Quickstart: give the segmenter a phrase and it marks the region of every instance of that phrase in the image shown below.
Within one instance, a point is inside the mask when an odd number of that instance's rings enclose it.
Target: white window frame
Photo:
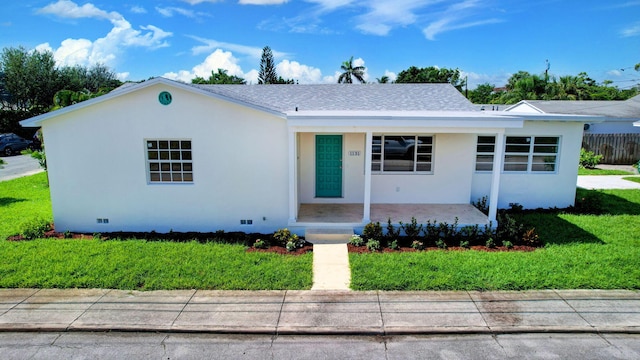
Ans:
[[[559,158],[560,157],[562,137],[555,135],[505,135],[505,142],[503,168],[504,173],[524,174],[555,174],[558,172]],[[535,170],[533,165],[540,165],[540,162],[534,162],[534,158],[539,157],[547,157],[551,156],[555,156],[554,169],[550,171],[544,170]],[[536,138],[557,138],[557,144],[536,144]],[[528,147],[528,152],[508,152],[507,149],[510,145],[515,146]],[[507,156],[515,156],[526,157],[528,161],[516,163],[507,161]],[[557,151],[553,153],[545,152],[536,152],[535,147],[556,147]],[[528,144],[509,143],[509,138],[528,138],[529,140]],[[526,165],[526,170],[507,170],[506,167],[515,164]]]
[[[372,149],[371,158],[371,170],[372,174],[415,174],[428,175],[434,173],[435,135],[431,134],[415,134],[375,133],[372,137],[372,141],[376,139],[380,139],[380,152],[374,152]],[[402,171],[384,170],[384,140],[386,136],[394,137],[413,138],[414,139],[413,156],[413,170],[409,171]],[[428,153],[419,153],[422,155],[429,155],[431,161],[417,161],[418,155],[418,148],[430,147],[431,147],[431,151]],[[432,140],[430,144],[418,144],[418,139],[423,137],[428,137]],[[430,164],[430,170],[418,170],[419,164]],[[379,166],[379,170],[373,169],[377,166]],[[373,159],[378,156],[379,160]]]
[[[192,139],[180,138],[149,138],[144,140],[147,184],[193,184],[193,144]],[[161,148],[163,142],[167,142],[167,148]],[[176,142],[178,147],[174,147]]]
[[[478,135],[476,138],[476,152],[475,167],[475,171],[481,173],[490,173],[493,171],[494,161],[493,161],[495,154],[496,139],[496,135]],[[493,151],[490,152],[486,151],[480,151],[479,146],[493,146]],[[487,138],[493,138],[493,143],[480,143],[480,137]],[[491,161],[478,161],[478,156],[490,156]],[[490,165],[490,169],[478,169],[478,164]]]

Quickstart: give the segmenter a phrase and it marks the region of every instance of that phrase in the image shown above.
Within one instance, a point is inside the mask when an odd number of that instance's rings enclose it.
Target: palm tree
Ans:
[[[349,60],[342,63],[341,68],[344,72],[339,76],[338,83],[346,83],[350,84],[353,82],[352,77],[355,77],[360,83],[365,83],[363,76],[366,69],[364,66],[359,66],[353,67],[353,55]]]
[[[378,83],[385,84],[389,82],[389,77],[385,75],[381,77],[376,79]]]

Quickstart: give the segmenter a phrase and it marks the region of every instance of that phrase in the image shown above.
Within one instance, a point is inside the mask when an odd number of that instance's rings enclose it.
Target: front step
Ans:
[[[354,233],[352,228],[307,228],[305,231],[305,240],[311,243],[316,244],[347,244]]]

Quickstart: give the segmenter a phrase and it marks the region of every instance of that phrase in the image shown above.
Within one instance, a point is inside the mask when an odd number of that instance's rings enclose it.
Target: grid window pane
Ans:
[[[147,166],[149,177],[149,182],[193,182],[192,145],[190,140],[146,140],[147,154]]]
[[[376,135],[372,137],[373,142],[372,147],[372,171],[379,172],[432,172],[432,166],[433,142],[433,136],[400,135]]]
[[[505,171],[538,172],[555,172],[557,164],[557,155],[559,151],[559,137],[507,137],[505,149],[504,168]]]
[[[478,136],[477,140],[476,157],[476,171],[493,171],[493,161],[495,150],[495,136]]]

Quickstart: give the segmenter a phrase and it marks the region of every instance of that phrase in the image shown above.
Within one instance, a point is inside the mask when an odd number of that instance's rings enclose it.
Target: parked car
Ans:
[[[10,156],[15,154],[19,154],[21,151],[32,147],[32,141],[25,139],[15,134],[11,133],[6,133],[4,134],[0,134],[0,154],[7,156]]]

